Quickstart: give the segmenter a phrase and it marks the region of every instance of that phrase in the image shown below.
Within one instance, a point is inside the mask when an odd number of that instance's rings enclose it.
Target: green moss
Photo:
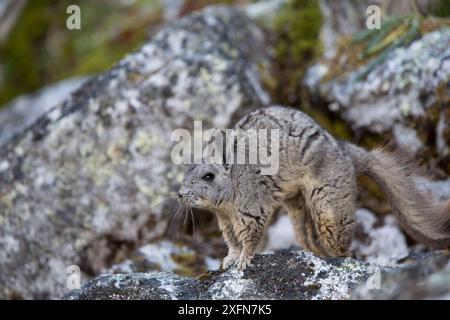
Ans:
[[[126,6],[115,3],[110,3],[105,11],[105,2],[84,0],[75,1],[67,0],[56,1],[46,0],[27,1],[28,2],[6,42],[0,45],[0,58],[3,68],[3,84],[0,88],[0,106],[18,95],[32,91],[46,85],[68,77],[98,73],[107,69],[127,53],[133,51],[146,39],[150,27],[161,20],[161,9],[158,1],[136,1],[132,6]],[[80,6],[81,12],[81,30],[67,30],[66,25],[66,7],[71,4],[76,4]]]
[[[331,114],[326,107],[322,108],[319,104],[313,106],[309,104],[310,100],[307,96],[307,91],[303,89],[302,81],[309,65],[322,54],[322,48],[319,36],[323,18],[317,1],[301,0],[290,0],[281,8],[274,19],[273,24],[268,26],[270,37],[273,41],[273,55],[272,68],[268,73],[263,68],[263,81],[265,86],[271,94],[274,103],[300,107],[302,111],[306,112],[325,128],[338,138],[347,139],[353,139],[352,134],[348,126],[335,115]]]
[[[431,2],[427,5],[429,5],[428,12],[430,12],[433,16],[442,17],[450,17],[450,0],[439,0],[441,1]]]
[[[301,98],[301,81],[308,65],[321,51],[319,36],[320,29],[322,22],[322,15],[317,1],[309,0],[290,0],[279,11],[273,21],[272,31],[275,39],[274,48],[274,56],[272,78],[267,81],[268,86],[276,103],[289,104],[300,104]]]

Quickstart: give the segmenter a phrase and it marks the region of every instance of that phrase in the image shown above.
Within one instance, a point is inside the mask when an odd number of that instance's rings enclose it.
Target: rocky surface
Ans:
[[[67,265],[80,265],[84,277],[98,273],[141,243],[157,238],[164,232],[170,205],[169,199],[181,178],[182,166],[172,165],[170,135],[175,128],[192,129],[193,120],[203,120],[203,127],[227,127],[251,108],[260,107],[268,102],[268,97],[260,86],[256,66],[262,59],[263,38],[259,29],[244,15],[235,10],[223,7],[213,7],[192,15],[164,28],[148,43],[122,61],[110,71],[87,82],[66,101],[51,110],[0,150],[0,298],[52,298],[60,296],[65,289]]]
[[[0,146],[6,144],[14,135],[22,133],[40,117],[54,107],[68,98],[72,92],[79,88],[89,78],[85,77],[80,78],[66,79],[55,84],[41,89],[34,93],[18,97],[0,109]]]
[[[409,299],[442,299],[446,300],[450,299],[450,253],[448,250],[441,252],[414,254],[404,259],[401,266],[386,273],[382,273],[380,277],[373,282],[379,289],[371,290],[364,284],[357,287],[352,294],[352,299],[380,299],[389,300],[398,299],[402,300]]]
[[[305,82],[314,100],[326,105],[331,111],[339,114],[351,127],[356,132],[369,132],[375,134],[390,134],[397,145],[416,155],[433,154],[435,159],[442,161],[444,168],[450,153],[450,136],[448,130],[450,122],[450,97],[449,93],[450,65],[450,27],[445,27],[426,34],[406,47],[400,47],[390,52],[386,59],[374,65],[369,62],[354,70],[343,75],[327,78],[327,74],[332,66],[329,61],[325,60],[309,69]]]
[[[345,299],[350,297],[351,289],[361,282],[369,278],[376,270],[367,263],[348,258],[344,259],[334,259],[326,261],[318,258],[309,252],[288,250],[281,250],[273,254],[257,255],[253,262],[254,266],[243,272],[237,271],[234,267],[226,271],[217,271],[209,272],[197,278],[183,278],[170,273],[144,273],[103,275],[87,283],[80,290],[74,290],[66,295],[65,299]]]
[[[282,214],[268,230],[263,254],[256,257],[253,267],[243,272],[231,269],[224,272],[218,270],[220,260],[206,257],[204,263],[210,271],[196,278],[178,276],[179,270],[186,267],[186,261],[191,261],[197,253],[190,249],[165,240],[156,244],[152,244],[142,247],[137,255],[104,271],[101,276],[87,283],[79,290],[74,290],[66,295],[66,299],[259,299],[263,298],[276,299],[357,299],[393,297],[391,281],[402,288],[410,285],[407,281],[411,282],[415,275],[420,274],[423,279],[434,279],[433,274],[446,275],[444,267],[449,260],[449,254],[444,252],[428,253],[420,246],[408,246],[406,239],[392,216],[378,217],[366,209],[358,209],[356,213],[357,231],[351,247],[353,258],[324,260],[298,248],[289,219]],[[439,291],[433,291],[433,287],[423,294],[421,298],[431,298],[436,292],[445,297],[447,286],[439,284]]]
[[[366,9],[370,5],[380,5],[384,0],[369,1],[365,0],[359,1],[348,1],[346,0],[338,2],[331,0],[320,0],[319,2],[321,11],[324,18],[324,22],[321,29],[320,35],[320,39],[324,47],[324,53],[327,58],[331,58],[336,53],[336,43],[341,36],[346,36],[354,33],[360,30],[364,26]]]
[[[153,241],[137,249],[124,260],[105,269],[101,273],[129,273],[158,271],[171,272],[182,275],[195,275],[210,270],[219,270],[221,259],[226,255],[227,251],[219,232],[217,230],[214,235],[204,236],[197,243],[190,241],[189,236],[182,242],[168,239]],[[424,251],[421,246],[408,247],[406,238],[393,216],[389,215],[384,217],[378,216],[366,209],[357,209],[356,214],[356,233],[351,246],[351,253],[353,258],[380,266],[397,266],[398,262],[415,250]],[[262,243],[260,252],[267,254],[273,253],[281,249],[287,249],[300,248],[294,234],[290,219],[284,214],[280,214],[272,225],[268,228],[266,236]],[[218,226],[213,220],[208,227],[213,229]]]
[[[427,253],[413,254],[406,258],[397,267],[383,267],[349,258],[321,259],[308,252],[296,250],[281,250],[271,254],[257,255],[252,267],[241,273],[234,268],[224,271],[210,271],[197,278],[181,277],[168,272],[162,272],[103,275],[83,285],[80,289],[74,290],[65,295],[65,299],[103,299],[107,300],[124,299],[301,299],[448,299],[450,294],[449,277],[449,261],[450,253],[446,251]]]
[[[166,272],[103,275],[87,283],[79,289],[72,291],[65,295],[65,299],[207,299],[375,299],[408,299],[415,298],[428,299],[433,298],[448,299],[450,294],[449,275],[449,251],[408,256],[396,267],[383,267],[349,258],[343,258],[323,260],[308,252],[296,250],[281,250],[271,254],[257,255],[254,260],[254,266],[243,272],[238,271],[234,268],[224,271],[212,271],[196,278],[182,277]]]

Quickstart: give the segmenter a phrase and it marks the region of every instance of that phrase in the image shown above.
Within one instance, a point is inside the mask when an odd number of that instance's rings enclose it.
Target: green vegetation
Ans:
[[[441,0],[434,4],[434,7],[432,3],[429,4],[429,8],[427,8],[427,12],[430,12],[433,16],[440,17],[450,17],[450,0]]]
[[[273,25],[269,27],[274,49],[272,67],[268,75],[264,74],[264,82],[272,97],[274,103],[297,106],[310,115],[324,127],[338,137],[347,139],[351,138],[351,132],[347,125],[336,116],[332,114],[325,108],[320,108],[311,106],[304,90],[302,80],[308,67],[315,59],[319,58],[322,52],[322,48],[319,36],[323,18],[317,1],[309,0],[289,0],[275,17]]]
[[[268,81],[269,87],[276,102],[290,104],[297,104],[300,102],[301,82],[308,65],[314,58],[318,56],[321,50],[319,38],[319,34],[322,21],[322,17],[319,6],[317,1],[311,0],[291,0],[287,2],[274,19],[273,30],[275,40],[274,51],[274,68],[272,77],[277,80]]]
[[[3,82],[0,88],[0,106],[18,95],[32,91],[46,85],[65,78],[79,75],[94,74],[105,70],[119,60],[127,53],[135,49],[145,40],[149,33],[149,26],[156,24],[161,20],[162,8],[158,5],[159,1],[137,1],[132,5],[122,5],[117,1],[96,1],[82,0],[78,1],[66,0],[57,1],[45,0],[34,0],[28,2],[6,42],[0,45],[0,62],[3,68]],[[66,7],[71,4],[78,4],[81,9],[81,30],[67,30],[66,25]]]

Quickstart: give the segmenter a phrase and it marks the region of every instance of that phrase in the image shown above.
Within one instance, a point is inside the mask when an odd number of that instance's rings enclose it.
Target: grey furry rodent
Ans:
[[[365,174],[373,178],[385,193],[404,230],[413,238],[431,247],[440,248],[450,247],[450,202],[437,203],[426,195],[418,191],[413,181],[410,168],[404,165],[398,155],[378,149],[368,151],[349,143],[336,140],[307,115],[297,110],[283,107],[271,107],[257,110],[247,115],[236,124],[235,129],[280,129],[279,152],[279,172],[273,175],[261,175],[257,165],[240,165],[202,164],[194,165],[187,171],[178,195],[181,201],[186,205],[210,210],[216,213],[220,229],[229,248],[229,252],[221,266],[226,269],[234,264],[242,271],[249,266],[272,215],[281,208],[285,209],[293,224],[297,240],[301,246],[320,256],[346,256],[353,236],[356,191],[356,173]]]

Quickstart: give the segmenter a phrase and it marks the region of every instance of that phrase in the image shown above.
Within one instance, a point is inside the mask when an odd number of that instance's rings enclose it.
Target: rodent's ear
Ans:
[[[208,144],[205,149],[205,154],[209,160],[216,161],[212,163],[218,164],[222,164],[225,170],[229,170],[231,165],[235,160],[237,149],[237,136],[233,129],[229,129],[223,130],[219,129],[215,129],[209,133],[209,140]]]
[[[207,163],[220,164],[225,164],[225,155],[226,134],[224,130],[216,129],[210,129],[207,134],[209,135],[208,143],[205,148],[203,154],[205,160],[206,158]]]
[[[235,159],[237,150],[237,139],[236,132],[232,130],[227,131],[224,131],[223,135],[224,139],[223,155],[223,159],[224,169],[229,170],[231,166],[231,164],[235,163]]]

